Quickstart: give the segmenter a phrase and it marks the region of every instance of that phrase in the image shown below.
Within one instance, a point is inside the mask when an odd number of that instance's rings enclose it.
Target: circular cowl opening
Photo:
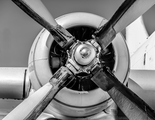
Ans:
[[[99,88],[90,80],[90,76],[85,73],[80,73],[74,81],[64,88],[56,95],[54,99],[47,108],[46,111],[60,118],[63,116],[79,117],[88,116],[98,113],[107,108],[112,102],[107,92],[103,91]],[[35,40],[30,52],[29,59],[29,68],[30,78],[33,85],[34,89],[38,89],[49,81],[53,74],[60,66],[64,65],[67,59],[67,55],[57,44],[47,30],[43,29],[38,35]],[[56,19],[59,24],[65,28],[80,41],[85,41],[91,38],[92,33],[99,27],[107,22],[105,19],[97,15],[92,14],[88,13],[72,13],[70,14],[64,15]],[[123,37],[119,32],[114,40],[109,46],[104,56],[101,56],[102,64],[106,64],[113,71],[116,76],[122,83],[126,84],[127,80],[128,73],[129,67],[129,55],[127,47]]]

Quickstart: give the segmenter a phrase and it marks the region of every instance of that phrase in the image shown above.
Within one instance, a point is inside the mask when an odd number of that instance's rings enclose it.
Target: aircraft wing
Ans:
[[[129,88],[135,92],[138,95],[147,103],[154,109],[155,109],[154,101],[155,99],[154,95],[155,91],[155,84],[154,80],[155,70],[155,58],[154,54],[155,50],[155,40],[154,42],[155,36],[155,32],[150,35],[152,36],[148,36],[148,35],[145,28],[142,17],[139,18],[129,26],[127,27],[126,31],[126,35],[127,43],[129,48],[131,61],[130,63],[131,63],[130,67],[131,67],[129,78]],[[139,87],[136,86],[139,85]],[[131,82],[132,80],[133,82]],[[132,83],[134,82],[134,84]],[[140,90],[139,88],[140,86]]]

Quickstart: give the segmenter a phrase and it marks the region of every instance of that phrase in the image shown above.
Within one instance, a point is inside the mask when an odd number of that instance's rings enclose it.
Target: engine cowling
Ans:
[[[113,102],[110,98],[108,94],[96,86],[88,79],[81,84],[78,79],[70,85],[64,88],[56,95],[54,99],[47,108],[46,111],[58,117],[58,118],[62,118],[62,116],[79,117],[84,117],[93,115],[98,113],[109,107]],[[42,29],[36,38],[32,46],[29,57],[29,71],[30,79],[34,89],[36,90],[38,89],[49,81],[53,74],[61,65],[65,64],[65,55],[62,55],[61,50],[55,42],[53,38],[47,30]],[[64,27],[80,41],[85,41],[83,40],[91,39],[91,35],[94,31],[94,30],[107,22],[107,20],[97,15],[92,14],[88,13],[69,13],[71,14],[64,15],[56,19],[57,23]],[[103,62],[107,63],[116,76],[122,83],[126,84],[127,82],[129,67],[129,53],[123,36],[119,33],[117,34],[115,39],[110,46],[107,51],[107,55],[103,58]],[[83,76],[86,74],[82,74],[79,76]],[[78,87],[80,85],[83,87]],[[109,54],[112,56],[108,56]]]

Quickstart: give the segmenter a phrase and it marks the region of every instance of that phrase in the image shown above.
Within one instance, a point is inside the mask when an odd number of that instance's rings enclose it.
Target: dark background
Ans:
[[[10,0],[0,0],[0,67],[27,67],[27,64],[29,51],[33,42],[35,38],[38,33],[42,28],[40,25],[33,20],[19,8]],[[73,12],[88,12],[96,14],[104,17],[107,19],[109,19],[120,5],[123,1],[124,0],[42,0],[54,17],[55,18],[64,14],[70,13]],[[149,34],[150,35],[155,29],[155,6],[148,11],[143,15],[145,25]]]

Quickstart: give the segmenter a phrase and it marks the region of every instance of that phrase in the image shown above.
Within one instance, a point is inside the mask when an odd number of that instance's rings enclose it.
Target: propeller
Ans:
[[[42,87],[34,93],[31,95],[20,104],[6,116],[3,120],[33,120],[37,119],[37,118],[44,110],[52,100],[57,93],[59,91],[65,86],[70,83],[70,82],[73,77],[72,73],[70,71],[67,67],[63,67],[63,65],[52,77],[49,81],[48,83],[47,83]]]
[[[155,115],[153,110],[144,102],[140,98],[127,88],[121,83],[119,81],[107,66],[98,67],[94,68],[92,72],[93,74],[92,81],[103,90],[108,92],[111,97],[118,106],[124,113],[128,118],[132,120],[147,119],[147,118],[151,120],[155,119]],[[2,120],[29,120],[36,119],[51,101],[58,91],[68,83],[71,81],[68,77],[73,77],[72,73],[65,67],[61,67],[54,75],[50,81],[45,85],[28,98],[25,100],[10,113]],[[155,4],[155,0],[125,0],[112,17],[105,25],[101,27],[95,32],[93,36],[100,45],[104,51],[107,47],[112,41],[118,32],[122,31],[125,28],[133,21],[140,16],[152,6]],[[49,13],[40,0],[11,0],[16,4],[29,15],[51,33],[55,40],[62,48],[66,49],[76,40],[69,32],[59,25],[56,22],[53,18]]]
[[[18,6],[26,13],[32,18],[45,28],[51,33],[54,38],[54,39],[62,48],[67,49],[75,40],[75,39],[66,29],[59,25],[57,23],[41,1],[42,0],[11,0]]]

